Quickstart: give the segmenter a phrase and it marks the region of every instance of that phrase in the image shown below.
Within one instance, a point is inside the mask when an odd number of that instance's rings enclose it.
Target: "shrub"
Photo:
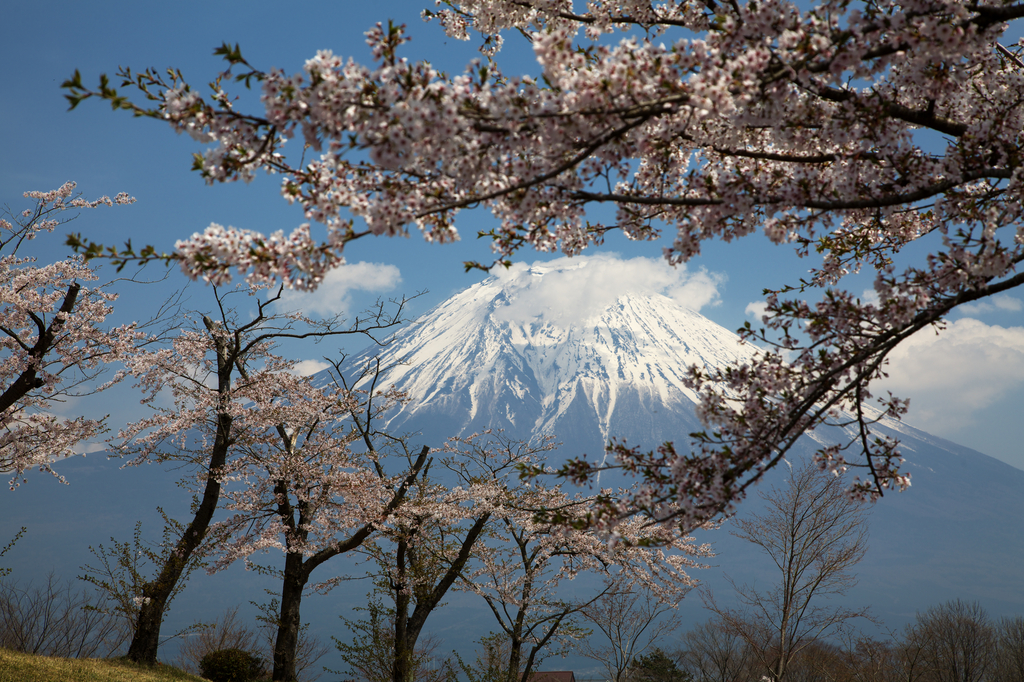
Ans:
[[[209,654],[216,651],[234,649],[255,653],[260,651],[256,633],[244,625],[242,620],[238,615],[238,607],[231,607],[224,612],[223,616],[213,623],[198,627],[192,635],[184,639],[179,650],[179,667],[199,675],[202,660]]]
[[[249,652],[239,649],[221,649],[207,654],[200,662],[201,675],[213,682],[250,682],[263,678],[266,673],[265,665],[261,658]]]
[[[117,618],[106,613],[101,599],[86,590],[76,590],[73,583],[59,580],[51,572],[40,585],[31,584],[23,585],[9,577],[0,578],[0,648],[26,653],[67,658],[107,657],[115,653],[128,636],[128,631]]]

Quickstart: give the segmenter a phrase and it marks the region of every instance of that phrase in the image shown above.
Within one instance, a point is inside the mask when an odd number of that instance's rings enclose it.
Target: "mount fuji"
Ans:
[[[605,277],[608,269],[593,267],[589,273],[586,259],[568,265],[517,266],[451,297],[404,331],[379,355],[384,366],[393,366],[385,378],[410,394],[412,401],[386,418],[389,432],[414,431],[433,444],[451,436],[498,428],[519,439],[551,434],[574,452],[602,453],[612,435],[647,447],[678,438],[700,427],[693,411],[695,394],[682,383],[689,365],[718,366],[751,358],[757,349],[668,296],[654,291],[617,295],[594,285],[593,276]],[[559,289],[576,284],[571,301],[551,294],[557,284]],[[379,350],[371,347],[351,360],[359,368]]]
[[[648,449],[670,440],[682,445],[700,425],[694,410],[695,394],[682,383],[688,365],[718,366],[751,358],[759,350],[683,304],[687,291],[668,291],[661,280],[644,288],[645,274],[627,261],[563,260],[515,266],[448,299],[399,334],[386,349],[369,349],[351,358],[356,367],[378,354],[384,366],[394,365],[384,379],[409,393],[410,402],[386,416],[387,430],[436,446],[451,436],[498,428],[517,439],[551,435],[562,444],[555,458],[585,454],[599,460],[611,436]],[[876,614],[892,628],[912,619],[915,612],[951,598],[976,599],[996,614],[1024,612],[1024,471],[891,419],[883,419],[875,429],[900,439],[913,484],[907,493],[890,493],[871,507],[871,550],[858,569],[860,584],[849,598],[861,604],[874,604]],[[715,544],[723,569],[738,583],[775,579],[756,553],[722,530],[706,538]],[[798,459],[844,436],[834,427],[820,427],[803,438],[790,457]],[[784,465],[771,472],[762,488],[782,481]],[[757,495],[739,505],[741,515],[759,507]],[[714,586],[721,570],[700,575]]]

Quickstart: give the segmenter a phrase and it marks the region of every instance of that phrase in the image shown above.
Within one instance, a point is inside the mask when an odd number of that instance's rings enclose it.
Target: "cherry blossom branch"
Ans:
[[[81,442],[96,437],[105,430],[104,419],[60,418],[52,413],[52,401],[82,393],[79,388],[96,380],[105,363],[115,361],[141,338],[137,324],[104,330],[104,321],[116,296],[82,284],[98,278],[78,257],[38,266],[34,258],[19,257],[18,250],[28,241],[75,218],[63,215],[68,211],[134,203],[134,199],[124,194],[88,201],[74,194],[76,184],[70,181],[54,191],[24,193],[35,205],[17,215],[6,209],[7,218],[0,217],[0,401],[0,470],[12,472],[11,487],[17,487],[28,469],[35,468],[52,473],[51,461],[70,455]],[[119,381],[121,374],[91,390],[99,391]]]
[[[860,424],[860,409],[892,348],[968,301],[1019,286],[1024,221],[1024,79],[1018,47],[999,43],[1024,15],[1024,4],[994,5],[926,0],[912,2],[720,2],[655,4],[647,0],[588,3],[585,11],[560,3],[513,0],[453,0],[430,14],[453,39],[482,35],[486,57],[453,76],[403,58],[405,27],[379,25],[366,33],[374,59],[366,65],[318,52],[297,75],[256,71],[235,47],[222,47],[222,56],[260,84],[262,111],[241,113],[218,79],[205,99],[172,70],[168,75],[123,73],[141,100],[136,104],[101,77],[99,89],[85,88],[77,74],[66,85],[71,104],[92,96],[139,115],[160,119],[206,146],[194,164],[209,184],[251,178],[259,169],[283,174],[282,195],[326,229],[326,238],[313,239],[308,224],[270,235],[212,225],[204,233],[177,243],[171,256],[191,276],[222,285],[234,270],[251,282],[314,289],[331,268],[343,267],[345,246],[356,237],[406,235],[414,227],[431,241],[455,241],[460,211],[476,207],[491,211],[499,225],[486,233],[502,262],[523,248],[578,254],[616,228],[632,239],[671,238],[662,252],[673,265],[697,257],[707,239],[731,240],[757,232],[820,261],[799,288],[812,302],[770,294],[763,332],[742,331],[769,348],[754,362],[717,373],[693,372],[704,429],[693,436],[695,451],[671,443],[650,454],[616,446],[619,465],[639,478],[640,488],[624,497],[599,493],[601,513],[580,521],[608,529],[640,507],[654,523],[697,525],[730,506],[808,430],[827,422]],[[820,451],[821,463],[839,469],[852,465],[854,448],[870,479],[856,483],[852,492],[869,497],[907,486],[896,443],[864,437]],[[496,58],[506,30],[529,35],[539,74],[507,77]],[[838,288],[844,276],[874,268],[876,305]],[[298,136],[319,158],[288,161],[280,144]],[[893,263],[912,254],[906,246],[921,239],[930,252],[895,277]],[[907,403],[891,396],[879,406],[886,419],[900,419]],[[562,472],[583,481],[596,469],[578,461]],[[601,202],[616,205],[614,219],[586,214]],[[104,251],[87,243],[88,255]]]

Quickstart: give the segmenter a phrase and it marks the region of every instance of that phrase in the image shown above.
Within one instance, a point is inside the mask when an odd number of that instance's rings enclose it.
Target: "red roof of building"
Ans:
[[[576,682],[573,671],[546,671],[542,672],[534,672],[529,675],[528,682]]]

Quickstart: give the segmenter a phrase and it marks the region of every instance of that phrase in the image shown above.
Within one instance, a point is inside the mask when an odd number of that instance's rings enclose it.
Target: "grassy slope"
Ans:
[[[126,661],[116,660],[52,658],[19,653],[0,649],[0,682],[204,682],[203,678],[193,676],[171,666],[159,665],[154,668],[141,667]]]

